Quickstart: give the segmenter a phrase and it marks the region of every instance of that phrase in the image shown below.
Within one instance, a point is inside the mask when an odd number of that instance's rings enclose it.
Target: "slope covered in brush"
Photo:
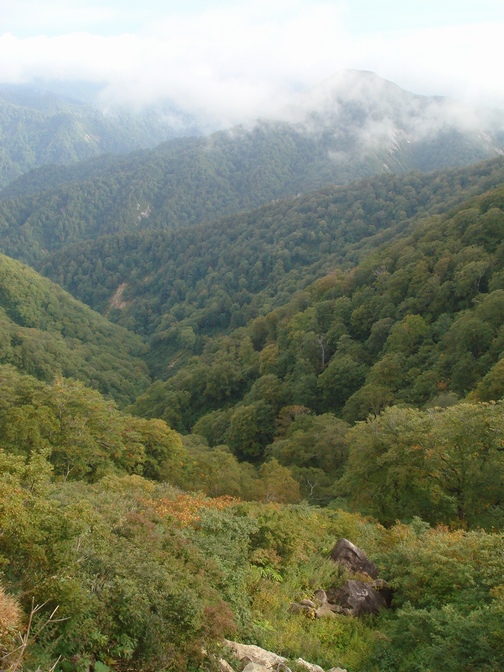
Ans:
[[[171,484],[146,479],[134,472],[154,458],[161,458],[171,481],[183,456],[175,433],[159,424],[112,413],[110,430],[101,422],[105,404],[75,385],[36,390],[32,380],[15,380],[0,367],[1,384],[11,393],[14,382],[25,395],[17,409],[27,410],[31,402],[54,423],[53,453],[32,444],[31,455],[22,442],[21,422],[8,437],[1,433],[0,484],[4,496],[0,510],[0,557],[3,567],[0,601],[3,621],[9,625],[0,632],[0,653],[30,669],[51,667],[56,662],[72,672],[126,668],[134,672],[168,669],[178,672],[208,668],[216,658],[226,658],[237,669],[236,661],[222,645],[223,637],[252,642],[295,661],[300,656],[327,669],[337,665],[358,672],[374,669],[415,672],[428,667],[456,672],[470,665],[489,672],[499,669],[504,654],[501,634],[503,617],[501,556],[504,549],[503,533],[432,527],[418,518],[384,527],[375,521],[346,511],[272,502],[251,504],[228,497],[210,499],[198,494],[183,493]],[[361,618],[339,614],[329,618],[313,618],[288,612],[292,601],[314,597],[317,588],[336,592],[350,575],[327,557],[337,539],[350,538],[379,566],[380,575],[394,590],[394,608]],[[64,482],[60,475],[64,457],[74,457],[75,420],[66,433],[65,420],[89,418],[88,449]],[[164,454],[151,455],[150,434],[164,437]],[[19,637],[30,623],[33,607],[38,604],[27,645],[19,649]],[[16,402],[1,398],[0,424]],[[99,464],[98,472],[83,470],[90,456]],[[114,450],[113,457],[102,448],[103,437]],[[8,605],[18,618],[6,619]]]
[[[145,349],[140,338],[116,325],[73,298],[58,286],[21,263],[0,255],[0,364],[12,364],[19,370],[33,375],[42,380],[49,381],[61,376],[78,379],[108,395],[123,404],[133,400],[137,394],[145,388],[149,380],[146,368],[140,357]]]

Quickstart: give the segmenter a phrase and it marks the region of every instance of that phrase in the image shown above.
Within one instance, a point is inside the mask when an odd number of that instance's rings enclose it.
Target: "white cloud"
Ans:
[[[357,44],[357,66],[373,61],[380,74],[403,86],[424,94],[435,95],[448,95],[486,104],[497,104],[504,107],[504,83],[501,72],[504,59],[504,21],[498,22],[410,31],[406,34],[387,39],[377,36]]]
[[[116,26],[128,25],[132,30],[114,34],[99,34],[90,30],[58,35],[38,35],[22,38],[7,33],[0,37],[0,71],[3,81],[29,81],[37,77],[65,80],[87,80],[106,84],[103,102],[145,104],[169,97],[184,108],[211,116],[226,124],[271,113],[293,93],[311,87],[340,69],[351,68],[371,70],[407,89],[426,94],[452,95],[504,106],[504,84],[499,70],[504,60],[504,22],[383,33],[367,31],[365,37],[349,27],[353,4],[341,2],[308,2],[304,0],[259,0],[230,5],[202,0],[184,13],[173,10],[160,14],[160,6],[173,7],[178,3],[147,2],[144,13],[140,13],[139,4],[124,0],[120,9],[109,6],[102,9],[94,0],[82,0],[71,7],[59,4],[61,25],[80,22],[84,26],[116,19]],[[48,12],[50,5],[23,1],[24,9],[39,7]],[[0,0],[0,6],[8,4],[12,11],[19,5],[10,0]]]

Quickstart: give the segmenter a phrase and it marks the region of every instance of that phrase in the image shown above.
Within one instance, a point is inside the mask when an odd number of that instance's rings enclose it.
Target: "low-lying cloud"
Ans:
[[[504,58],[504,23],[496,23],[413,31],[403,34],[372,34],[357,36],[346,27],[344,4],[293,2],[287,16],[285,3],[276,4],[276,12],[267,12],[265,2],[254,9],[241,7],[204,9],[189,16],[173,12],[146,23],[135,33],[131,31],[116,35],[101,35],[87,31],[62,35],[17,37],[13,33],[0,36],[0,77],[5,82],[30,82],[37,78],[65,81],[91,81],[102,85],[101,103],[104,108],[114,105],[133,105],[136,109],[167,99],[198,117],[224,127],[261,116],[271,116],[284,107],[293,94],[306,90],[340,70],[350,68],[371,70],[407,89],[422,94],[448,95],[487,105],[504,106],[504,83],[500,71]]]

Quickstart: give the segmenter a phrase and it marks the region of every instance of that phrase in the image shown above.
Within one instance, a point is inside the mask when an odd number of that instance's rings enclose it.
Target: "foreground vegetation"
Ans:
[[[503,662],[504,591],[502,585],[501,559],[504,548],[500,510],[502,495],[502,412],[499,404],[461,405],[429,415],[398,408],[347,432],[350,460],[339,488],[349,487],[351,501],[372,508],[375,520],[349,511],[341,498],[325,509],[302,503],[298,485],[290,471],[273,458],[258,468],[237,461],[224,447],[213,449],[180,436],[159,420],[144,420],[126,415],[82,384],[61,380],[50,386],[5,366],[0,370],[2,387],[0,465],[0,557],[3,589],[0,595],[0,640],[4,669],[48,669],[56,662],[60,670],[183,670],[209,666],[201,651],[220,653],[223,636],[257,644],[293,659],[299,656],[326,667],[339,665],[351,670],[499,670]],[[394,590],[394,608],[377,616],[316,619],[289,613],[290,602],[312,596],[316,589],[339,587],[346,573],[327,556],[339,537],[350,538],[370,555]],[[461,433],[459,413],[470,430]],[[410,522],[393,522],[396,515]],[[468,515],[460,516],[462,502]],[[25,628],[31,612],[30,631]]]

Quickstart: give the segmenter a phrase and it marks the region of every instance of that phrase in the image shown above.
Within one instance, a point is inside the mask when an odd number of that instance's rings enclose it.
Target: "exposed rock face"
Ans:
[[[328,588],[326,592],[327,600],[327,602],[331,604],[335,604],[339,592],[339,588]]]
[[[378,578],[373,581],[371,585],[377,591],[381,594],[385,601],[388,608],[391,607],[392,602],[393,598],[393,589],[389,585],[384,579],[380,579]]]
[[[307,614],[311,612],[313,608],[307,605],[303,605],[302,603],[298,603],[294,602],[290,604],[289,608],[289,612],[291,613],[298,614],[302,613]]]
[[[243,667],[242,672],[269,672],[272,668],[250,661]]]
[[[320,606],[325,605],[328,601],[327,595],[325,591],[321,589],[318,590],[314,592],[314,599]]]
[[[354,580],[349,580],[340,588],[329,588],[325,591],[320,589],[315,592],[312,600],[303,600],[299,603],[292,603],[289,609],[291,613],[304,613],[310,617],[323,618],[334,618],[337,614],[357,616],[364,614],[376,614],[382,609],[391,606],[393,592],[385,580],[377,578],[378,568],[372,561],[368,559],[362,550],[346,539],[340,539],[335,545],[331,553],[331,559],[336,562],[341,563],[348,571],[357,576]],[[373,580],[368,582],[364,574]],[[356,580],[360,578],[365,580]]]
[[[317,605],[308,600],[304,600],[300,603],[292,602],[289,607],[289,612],[295,614],[304,614],[308,616],[319,618],[334,618],[338,613],[347,615],[351,612],[337,604],[328,602],[325,591],[317,591],[317,593],[323,593],[323,599],[316,595],[315,597],[318,603]],[[304,602],[311,602],[312,606],[302,603]]]
[[[369,584],[353,580],[349,580],[344,584],[335,597],[335,602],[348,611],[353,615],[356,616],[363,614],[376,614],[382,609],[387,607],[386,602],[383,596]]]
[[[233,651],[234,656],[240,660],[242,672],[291,672],[290,668],[285,664],[287,659],[283,657],[254,645],[246,645],[224,639],[224,644]],[[303,667],[309,672],[324,672],[323,668],[315,664],[310,663],[299,657],[296,662],[299,667]],[[332,668],[330,672],[348,672],[340,667]],[[219,661],[225,663],[226,667],[221,667],[222,672],[229,672],[230,666],[224,661]]]
[[[296,659],[296,664],[301,667],[305,668],[310,672],[324,672],[323,668],[315,664],[310,663],[306,661],[301,658]]]
[[[367,573],[371,578],[376,579],[378,575],[378,568],[372,561],[368,559],[364,552],[351,542],[342,538],[336,543],[331,552],[330,556],[333,561],[341,564],[352,573]]]
[[[233,668],[229,664],[228,662],[221,658],[219,660],[219,666],[220,672],[234,672]]]
[[[328,618],[326,617],[332,618],[336,617],[336,613],[332,607],[334,605],[330,605],[326,603],[326,604],[322,605],[316,610],[315,615],[318,618]]]
[[[232,650],[235,657],[240,660],[247,659],[247,664],[253,663],[272,670],[280,663],[285,663],[287,659],[274,653],[265,650],[255,645],[247,645],[225,640],[225,644]],[[249,672],[255,672],[251,669],[246,671]]]

